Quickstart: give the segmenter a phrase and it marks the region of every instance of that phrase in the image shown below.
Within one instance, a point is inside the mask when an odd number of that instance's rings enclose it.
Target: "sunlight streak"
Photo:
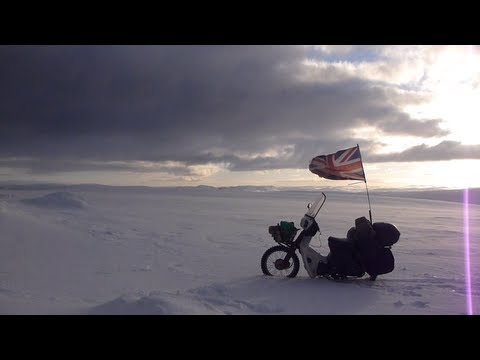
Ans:
[[[464,190],[464,229],[465,263],[466,290],[467,315],[473,315],[472,307],[471,284],[470,259],[470,254],[469,231],[469,203],[468,188]]]

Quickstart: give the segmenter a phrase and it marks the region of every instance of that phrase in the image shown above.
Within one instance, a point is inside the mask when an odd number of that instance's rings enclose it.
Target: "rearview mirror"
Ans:
[[[312,207],[312,203],[308,203],[307,206],[308,210],[309,209]]]

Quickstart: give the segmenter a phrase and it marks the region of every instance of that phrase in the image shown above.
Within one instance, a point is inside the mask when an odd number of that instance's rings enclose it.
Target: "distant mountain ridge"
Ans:
[[[304,192],[317,192],[322,191],[330,193],[342,193],[340,194],[352,193],[363,194],[365,190],[357,190],[326,187],[286,187],[264,186],[249,185],[235,186],[226,186],[216,187],[207,185],[189,186],[163,187],[135,186],[117,186],[97,184],[83,184],[73,185],[40,183],[24,184],[0,183],[0,191],[14,190],[33,191],[55,190],[70,191],[114,191],[122,189],[136,191],[157,191],[188,192],[193,193],[212,192],[217,194],[226,193],[240,193],[244,192],[253,193],[268,193],[295,192],[299,191]],[[370,189],[370,196],[380,195],[396,197],[435,200],[463,203],[464,199],[464,189],[442,189],[433,188],[429,189]],[[468,189],[469,204],[480,204],[480,188]]]

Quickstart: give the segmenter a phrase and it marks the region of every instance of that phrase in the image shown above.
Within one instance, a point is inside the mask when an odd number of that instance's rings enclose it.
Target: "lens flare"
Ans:
[[[467,314],[472,315],[473,314],[472,307],[471,286],[470,265],[470,254],[469,231],[469,194],[468,189],[464,189],[464,197],[463,201],[464,205],[464,227],[465,265],[466,292]]]

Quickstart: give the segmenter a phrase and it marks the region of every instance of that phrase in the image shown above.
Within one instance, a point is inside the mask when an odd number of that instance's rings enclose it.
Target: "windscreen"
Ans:
[[[313,218],[316,216],[319,210],[323,204],[324,196],[323,194],[315,198],[313,202],[312,201],[312,206],[308,210],[306,214],[307,215]]]

